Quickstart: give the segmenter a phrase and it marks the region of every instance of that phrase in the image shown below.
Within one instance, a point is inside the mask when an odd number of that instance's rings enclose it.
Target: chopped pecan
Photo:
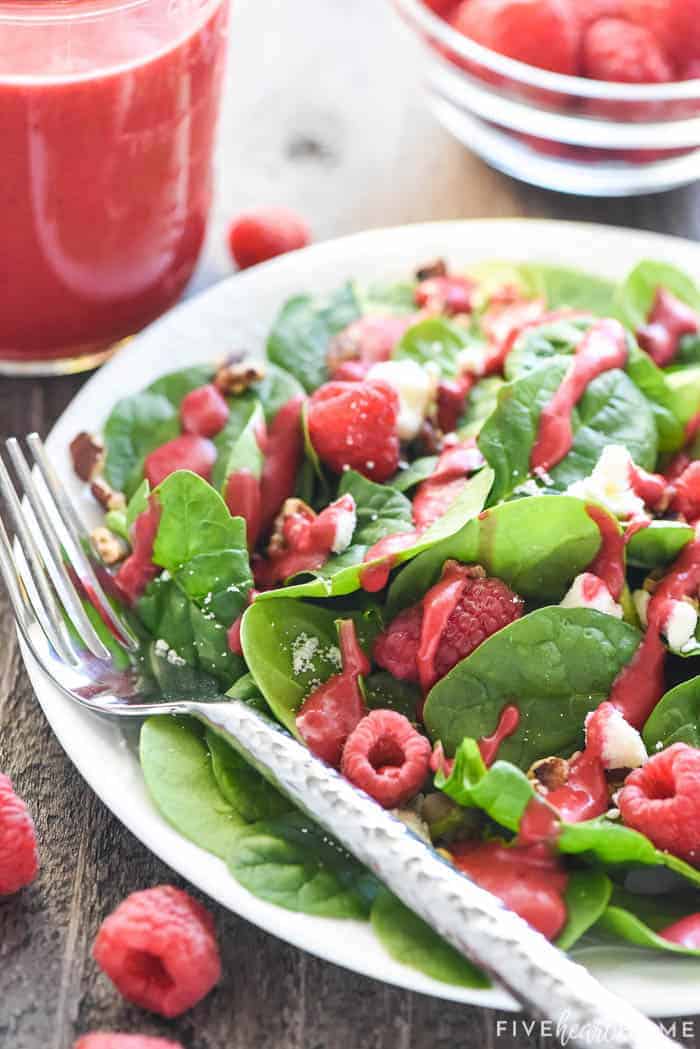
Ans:
[[[99,526],[92,531],[91,538],[96,551],[104,564],[111,566],[125,559],[128,553],[128,547],[121,539],[104,526]]]
[[[104,461],[104,445],[100,438],[83,430],[74,438],[70,445],[70,452],[74,470],[78,477],[85,481],[91,481],[101,472]]]
[[[447,276],[448,272],[446,261],[441,258],[437,258],[419,267],[416,272],[416,278],[419,282],[438,277],[443,277]]]
[[[116,491],[101,477],[98,477],[92,481],[90,489],[91,493],[96,500],[105,510],[110,511],[125,510],[127,503],[124,493]]]
[[[264,362],[260,361],[241,359],[232,356],[222,363],[218,369],[214,379],[214,384],[224,396],[238,395],[246,390],[252,385],[261,381],[265,378],[266,371]]]
[[[567,783],[569,772],[569,763],[561,757],[551,756],[540,760],[534,763],[527,772],[528,778],[534,785],[537,790],[543,788],[545,792],[558,789]]]

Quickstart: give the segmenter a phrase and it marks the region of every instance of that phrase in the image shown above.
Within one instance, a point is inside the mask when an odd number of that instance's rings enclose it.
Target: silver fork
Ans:
[[[113,610],[100,579],[105,579],[88,533],[57,478],[38,435],[26,438],[35,465],[31,468],[16,438],[7,442],[8,453],[20,483],[21,498],[0,458],[0,486],[14,530],[14,544],[0,519],[0,571],[7,588],[21,636],[36,662],[65,695],[91,712],[118,718],[141,719],[151,715],[189,715],[217,733],[290,799],[343,844],[409,907],[466,957],[494,977],[533,1015],[552,1020],[571,1045],[595,1045],[609,1049],[659,1049],[677,1044],[628,1003],[611,994],[587,972],[501,904],[497,898],[474,884],[375,802],[314,756],[281,728],[245,704],[222,697],[215,701],[169,701],[145,692],[135,671],[118,670],[85,611],[84,595],[127,651],[136,649],[136,640],[124,617]]]

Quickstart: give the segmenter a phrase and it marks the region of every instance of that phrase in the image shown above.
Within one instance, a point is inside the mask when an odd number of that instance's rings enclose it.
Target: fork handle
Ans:
[[[374,872],[390,890],[464,956],[494,977],[533,1015],[551,1020],[571,1045],[590,1047],[593,1042],[601,1049],[666,1049],[678,1045],[631,1005],[607,991],[599,982],[489,893],[473,883],[407,829],[405,825],[313,755],[287,733],[240,701],[210,704],[188,703],[185,709],[227,741],[284,794],[346,847],[356,858]]]

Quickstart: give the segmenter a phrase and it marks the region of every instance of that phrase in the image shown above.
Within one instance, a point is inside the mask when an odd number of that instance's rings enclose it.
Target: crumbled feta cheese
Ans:
[[[307,672],[313,668],[313,660],[319,647],[319,639],[302,632],[294,640],[292,644],[292,660],[294,675],[298,676]]]
[[[383,380],[395,389],[399,399],[398,436],[403,440],[412,440],[417,436],[424,421],[429,413],[436,396],[438,381],[437,370],[429,365],[423,367],[415,361],[406,359],[379,362],[373,365],[367,374],[367,380]]]
[[[625,447],[618,445],[606,445],[591,475],[570,485],[567,490],[567,494],[582,499],[598,502],[618,518],[626,518],[644,513],[644,501],[634,492],[630,478],[630,471],[633,464],[630,454]]]
[[[587,742],[589,725],[592,720],[598,718],[598,730],[594,737],[600,748],[599,756],[604,768],[609,770],[622,769],[635,769],[646,763],[648,757],[646,748],[639,732],[627,722],[620,711],[606,703],[586,717]]]
[[[582,573],[575,578],[569,590],[560,603],[561,607],[570,608],[588,608],[622,619],[623,615],[622,607],[614,600],[606,584],[598,577],[590,573]]]
[[[481,376],[485,371],[489,348],[486,344],[475,344],[466,347],[458,353],[458,364],[461,370],[468,372],[476,376]]]
[[[648,624],[648,620],[647,615],[649,602],[651,598],[650,592],[643,589],[633,591],[632,596],[633,601],[637,615],[642,626],[646,628]]]
[[[679,600],[670,602],[670,610],[666,617],[663,628],[663,632],[666,638],[670,651],[678,653],[683,652],[688,643],[694,640],[698,622],[698,613],[694,606],[687,601]]]
[[[335,533],[331,548],[333,553],[339,554],[346,550],[350,544],[356,527],[357,517],[355,500],[352,495],[348,494],[340,498],[333,506],[335,510]]]

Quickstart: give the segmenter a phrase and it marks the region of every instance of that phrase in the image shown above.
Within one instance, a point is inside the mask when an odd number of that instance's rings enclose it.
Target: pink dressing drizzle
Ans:
[[[161,567],[153,563],[153,549],[161,517],[162,509],[155,496],[151,495],[147,508],[136,517],[132,530],[132,553],[120,567],[115,577],[115,582],[121,594],[131,605],[135,604],[147,586],[161,571]]]
[[[571,417],[573,409],[580,400],[590,382],[608,370],[625,367],[628,353],[626,334],[621,324],[613,319],[604,319],[597,322],[588,329],[578,346],[571,365],[559,388],[540,414],[539,431],[531,453],[531,469],[548,471],[563,459],[571,449],[573,441]]]
[[[625,538],[621,533],[617,523],[608,512],[595,504],[586,504],[585,511],[598,527],[601,537],[601,546],[595,558],[588,568],[588,572],[598,577],[604,582],[614,599],[618,600],[623,590],[625,581],[624,566],[624,554]]]
[[[478,743],[483,761],[487,766],[491,766],[497,758],[498,752],[503,742],[517,731],[520,723],[520,712],[517,706],[511,704],[504,707],[500,715],[496,729],[490,736],[482,737]]]

